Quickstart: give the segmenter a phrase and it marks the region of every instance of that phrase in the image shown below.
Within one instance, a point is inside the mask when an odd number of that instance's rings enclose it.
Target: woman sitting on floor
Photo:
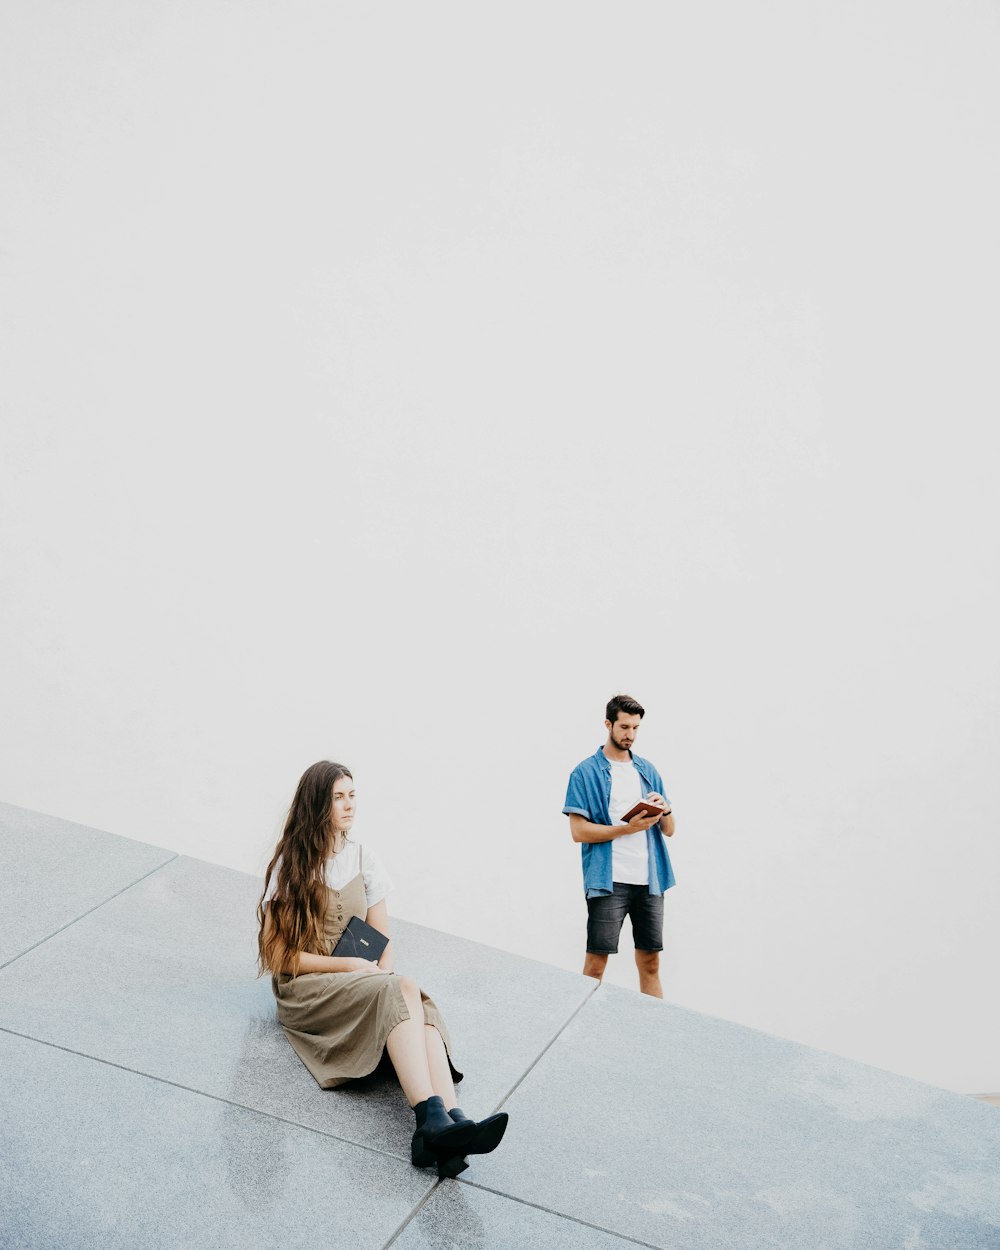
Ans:
[[[348,838],[356,812],[353,776],[345,766],[321,760],[307,769],[299,782],[282,834],[266,873],[264,891],[258,907],[260,970],[271,972],[278,1018],[289,1042],[322,1088],[329,1089],[373,1072],[386,1051],[417,1120],[410,1155],[416,1167],[437,1164],[440,1176],[455,1176],[468,1165],[463,1155],[493,1151],[505,1132],[508,1116],[502,1112],[476,1124],[457,1107],[453,1082],[463,1079],[450,1059],[450,1038],[436,1005],[411,978],[395,975],[391,940],[377,962],[332,954],[352,917],[357,915],[388,938],[387,881],[375,856]]]

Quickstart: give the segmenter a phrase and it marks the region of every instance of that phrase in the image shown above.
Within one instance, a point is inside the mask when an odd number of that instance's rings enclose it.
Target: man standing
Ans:
[[[663,894],[675,881],[664,839],[673,835],[675,826],[669,801],[664,797],[661,776],[650,762],[631,753],[645,709],[633,698],[619,693],[606,705],[607,742],[571,772],[563,813],[569,816],[572,839],[581,844],[584,884],[588,910],[587,950],[583,974],[602,980],[609,955],[617,953],[619,936],[626,913],[631,919],[641,993],[663,998],[659,975],[659,954],[662,950]],[[637,814],[625,823],[624,817],[640,800],[660,809],[653,815]]]

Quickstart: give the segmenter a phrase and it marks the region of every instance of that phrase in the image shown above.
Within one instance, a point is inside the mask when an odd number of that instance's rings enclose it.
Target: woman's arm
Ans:
[[[348,958],[316,955],[308,952],[297,952],[297,957],[294,961],[294,974],[322,972],[378,971],[378,966],[375,962],[353,957]]]
[[[271,971],[296,975],[306,973],[372,971],[378,970],[374,962],[352,957],[348,958],[324,956],[302,951],[290,952],[286,948],[275,961]],[[264,930],[265,941],[270,938],[272,931],[272,923],[269,909],[265,909]]]
[[[365,919],[367,923],[390,939],[389,943],[378,962],[379,970],[389,972],[394,971],[395,954],[389,931],[387,908],[386,900],[382,899],[368,909]]]

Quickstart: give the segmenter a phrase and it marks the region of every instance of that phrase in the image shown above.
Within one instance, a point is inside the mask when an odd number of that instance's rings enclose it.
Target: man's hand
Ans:
[[[671,809],[664,797],[654,791],[644,797],[644,801],[657,804],[663,809],[662,815],[656,818],[660,823],[661,833],[666,837],[672,837],[674,832],[674,822]]]
[[[620,836],[625,836],[629,833],[643,831],[649,828],[658,822],[661,818],[659,814],[645,816],[638,812],[623,828],[623,832]]]

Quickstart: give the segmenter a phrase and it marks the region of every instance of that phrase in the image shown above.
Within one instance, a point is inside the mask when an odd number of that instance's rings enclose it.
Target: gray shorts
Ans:
[[[631,921],[635,950],[662,952],[663,896],[649,894],[648,886],[613,882],[613,894],[588,898],[587,953],[613,954],[618,952],[618,938],[627,913]]]

